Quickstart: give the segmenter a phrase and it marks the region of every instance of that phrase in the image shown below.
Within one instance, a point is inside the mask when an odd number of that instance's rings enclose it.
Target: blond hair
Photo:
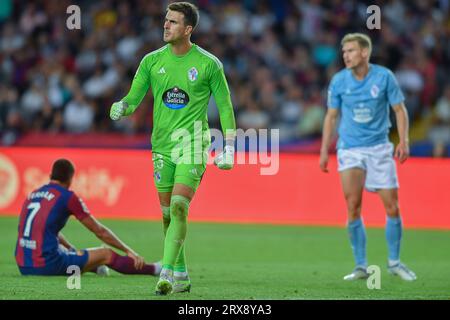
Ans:
[[[369,57],[370,57],[372,50],[372,43],[370,37],[364,34],[360,33],[350,33],[345,35],[341,41],[341,45],[342,47],[345,43],[354,41],[358,42],[359,46],[362,48],[367,48],[369,52]]]

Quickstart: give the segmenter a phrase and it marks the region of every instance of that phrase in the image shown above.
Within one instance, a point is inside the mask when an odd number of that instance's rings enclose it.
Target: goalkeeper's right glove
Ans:
[[[115,121],[120,120],[120,118],[124,115],[126,108],[127,110],[128,105],[126,102],[120,101],[112,104],[110,111],[110,118]]]
[[[214,160],[214,164],[220,169],[225,170],[229,170],[233,168],[234,164],[234,155],[235,149],[234,151],[234,146],[225,146],[224,151],[217,156]]]

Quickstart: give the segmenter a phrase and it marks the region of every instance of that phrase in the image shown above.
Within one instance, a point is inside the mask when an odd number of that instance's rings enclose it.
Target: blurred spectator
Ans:
[[[337,49],[336,45],[337,41],[336,36],[332,33],[321,33],[318,37],[318,41],[313,50],[313,57],[314,61],[317,65],[325,68],[332,64],[337,58]]]
[[[3,84],[0,84],[0,132],[4,130],[6,127],[7,120],[9,113],[13,111],[18,109],[18,94],[16,89],[9,87]]]
[[[43,80],[42,78],[36,78],[29,89],[25,91],[21,98],[21,101],[20,101],[22,113],[27,122],[27,123],[31,124],[33,122],[33,118],[42,110],[46,96]]]
[[[249,104],[246,104],[243,111],[238,114],[237,119],[237,126],[243,130],[252,129],[259,129],[268,128],[270,123],[270,118],[268,112],[262,109],[255,103],[250,101]]]
[[[405,104],[408,111],[409,117],[413,122],[421,109],[420,93],[424,87],[424,79],[413,59],[410,55],[400,64],[398,71],[395,72],[395,75],[402,90],[405,96]]]
[[[47,17],[44,11],[37,8],[35,3],[28,3],[25,9],[20,18],[19,24],[21,30],[26,34],[30,34],[37,28],[44,26],[47,22]]]
[[[445,152],[446,146],[450,144],[450,83],[445,88],[443,95],[439,99],[434,110],[432,126],[429,131],[428,136],[434,146],[433,154],[438,157],[439,156],[444,156]]]
[[[83,90],[87,97],[91,98],[95,98],[102,97],[106,92],[109,88],[109,83],[105,80],[105,76],[103,71],[103,67],[99,65],[95,68],[94,74],[88,79],[87,80],[83,86]]]
[[[82,45],[82,49],[77,56],[75,61],[76,67],[80,72],[88,72],[93,69],[97,62],[98,58],[97,53],[95,50],[95,42],[96,44],[95,34],[91,34],[89,37],[88,35]]]
[[[303,105],[303,92],[301,87],[297,87],[293,85],[288,85],[283,91],[285,92],[285,96],[281,99],[280,106],[279,122],[274,126],[280,128],[280,141],[285,142],[291,141],[297,137],[297,124],[299,120],[303,117],[304,106]]]
[[[76,91],[74,97],[68,104],[65,109],[63,116],[64,126],[68,132],[75,133],[80,133],[87,132],[91,127],[93,123],[94,116],[94,112],[90,105],[85,98],[81,91]]]
[[[22,118],[17,110],[12,110],[12,111],[8,113],[6,121],[6,128],[3,132],[3,134],[1,138],[2,140],[2,144],[7,146],[12,145],[16,142],[19,137],[23,132],[25,127]]]
[[[243,34],[246,30],[247,24],[247,20],[246,11],[242,10],[242,6],[239,2],[235,0],[227,1],[224,5],[221,18],[222,18],[222,24],[221,32],[228,34],[234,34],[239,35]]]
[[[317,34],[322,30],[322,26],[324,14],[324,9],[321,5],[321,0],[307,0],[305,1],[296,1],[297,8],[300,12],[301,16],[301,26],[300,33],[303,39],[304,39],[308,42],[314,41]]]
[[[297,133],[300,138],[316,138],[321,136],[322,128],[323,121],[325,116],[325,110],[323,107],[324,102],[322,96],[320,89],[318,87],[311,90],[310,98],[306,101],[303,114],[298,124],[298,128]]]
[[[128,30],[118,43],[116,48],[118,56],[124,64],[128,64],[133,63],[134,65],[134,61],[133,57],[135,57],[137,52],[140,48],[142,46],[142,42],[136,34],[133,29]]]
[[[275,16],[271,12],[266,2],[262,1],[258,1],[256,11],[251,14],[248,20],[248,25],[249,31],[252,36],[263,36],[266,30],[270,29],[275,22]]]
[[[7,55],[11,54],[15,51],[23,47],[25,45],[26,37],[18,31],[13,23],[8,23],[3,26],[1,34],[0,43],[0,52],[1,52]]]

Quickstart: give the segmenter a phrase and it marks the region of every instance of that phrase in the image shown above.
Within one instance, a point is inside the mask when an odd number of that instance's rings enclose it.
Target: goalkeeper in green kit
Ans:
[[[118,120],[133,113],[139,105],[151,86],[154,99],[154,105],[152,141],[152,156],[154,171],[154,181],[157,189],[162,212],[165,238],[164,246],[163,267],[156,288],[156,294],[160,295],[190,291],[191,285],[186,266],[185,253],[185,242],[187,227],[187,220],[190,203],[199,185],[206,166],[208,151],[211,142],[207,117],[208,102],[212,93],[218,107],[222,129],[225,136],[225,150],[215,158],[214,163],[221,169],[230,170],[234,164],[235,119],[228,86],[225,76],[222,63],[213,55],[190,41],[190,37],[199,20],[199,12],[195,6],[187,2],[178,2],[168,5],[164,26],[164,38],[165,46],[146,55],[141,62],[132,83],[129,93],[120,101],[113,104],[110,111],[111,120]]]

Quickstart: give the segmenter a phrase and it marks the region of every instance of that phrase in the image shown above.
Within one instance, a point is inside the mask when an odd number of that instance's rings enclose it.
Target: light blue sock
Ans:
[[[367,267],[366,250],[366,234],[363,222],[360,218],[348,223],[348,230],[351,244],[355,261],[357,266]]]
[[[400,252],[400,248],[402,233],[402,222],[400,217],[392,218],[387,216],[386,227],[386,238],[388,246],[388,257],[390,261],[399,261]]]

